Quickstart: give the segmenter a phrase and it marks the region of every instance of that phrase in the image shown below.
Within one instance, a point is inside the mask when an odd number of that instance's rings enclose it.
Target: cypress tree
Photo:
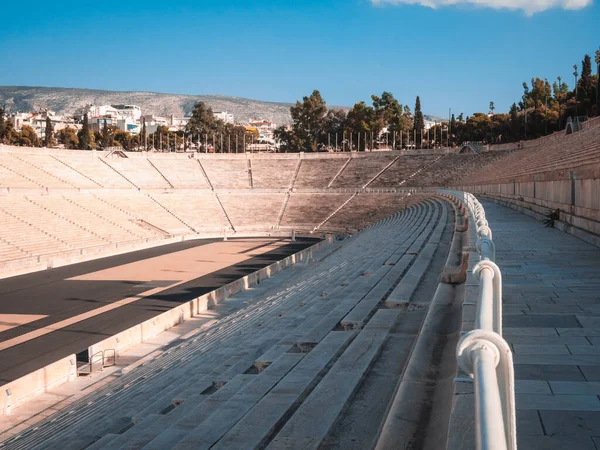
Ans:
[[[0,142],[1,144],[4,140],[7,133],[7,122],[5,118],[5,111],[3,107],[0,107]]]
[[[517,103],[513,103],[510,109],[510,116],[511,130],[512,138],[514,141],[518,140],[520,125],[520,123],[518,115],[518,108],[516,104]]]
[[[416,132],[418,139],[418,146],[417,148],[421,149],[422,139],[422,135],[424,127],[424,120],[423,115],[421,109],[421,105],[419,96],[416,97],[414,116],[414,123],[413,127]]]
[[[87,113],[84,113],[82,128],[78,136],[79,140],[79,148],[85,150],[91,150],[91,139]]]
[[[144,150],[147,150],[146,139],[146,132],[147,134],[145,118],[143,118],[142,121],[141,142],[142,140],[141,145],[143,146]]]
[[[105,149],[111,146],[112,142],[112,138],[107,124],[107,120],[105,118],[102,133],[102,144]]]
[[[578,82],[578,100],[583,103],[584,111],[585,109],[587,115],[591,115],[592,110],[592,106],[595,102],[595,81],[592,72],[592,65],[590,56],[586,54],[582,62],[581,76]]]
[[[600,116],[600,49],[596,51],[595,56],[595,61],[597,65],[596,82],[596,116]]]
[[[53,128],[51,120],[49,116],[47,116],[46,121],[45,129],[44,146],[48,148],[52,139],[53,132]]]

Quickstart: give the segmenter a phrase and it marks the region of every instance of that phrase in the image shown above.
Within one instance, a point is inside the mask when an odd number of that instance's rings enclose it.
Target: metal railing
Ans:
[[[514,373],[512,352],[508,344],[502,337],[502,277],[500,269],[495,263],[495,247],[492,237],[492,232],[486,219],[484,209],[480,202],[470,193],[448,192],[464,202],[473,218],[477,236],[476,249],[480,259],[473,269],[473,275],[479,283],[479,290],[475,322],[475,329],[464,334],[457,345],[457,360],[459,367],[473,378],[475,395],[475,412],[476,448],[482,450],[517,450],[516,433]]]
[[[101,350],[93,354],[88,362],[78,368],[77,373],[78,376],[82,376],[89,375],[93,372],[94,367],[94,363],[101,362],[100,369],[98,370],[102,371],[106,367],[112,366],[116,364],[116,349],[104,349],[106,350]],[[111,352],[112,354],[112,362],[106,362],[111,360]]]

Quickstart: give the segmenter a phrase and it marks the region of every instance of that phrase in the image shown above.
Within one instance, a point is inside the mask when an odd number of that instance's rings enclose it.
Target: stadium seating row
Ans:
[[[586,128],[576,133],[569,135],[557,135],[550,139],[542,138],[536,141],[529,141],[526,148],[507,152],[501,159],[491,158],[469,174],[465,173],[455,179],[455,185],[470,184],[498,183],[514,180],[518,180],[538,174],[576,169],[579,167],[598,163],[600,156],[600,121],[595,126]]]
[[[63,191],[49,194],[31,193],[13,193],[0,197],[0,227],[3,231],[0,240],[0,263],[17,259],[46,255],[118,243],[155,240],[171,236],[221,234],[227,229],[238,231],[251,230],[265,232],[278,228],[278,219],[281,213],[280,228],[311,231],[323,222],[322,230],[352,232],[365,227],[382,218],[398,211],[420,199],[419,195],[404,197],[394,194],[359,194],[327,221],[325,220],[350,198],[350,194],[274,193],[260,193],[238,190],[217,193],[207,190],[172,190],[150,194],[128,189],[124,190],[96,190],[92,192]]]
[[[319,154],[308,157],[284,155],[211,155],[149,154],[145,155],[120,152],[109,155],[77,151],[58,151],[14,148],[0,150],[0,189],[98,189],[102,188],[135,189],[274,189],[278,190],[305,189],[384,187],[444,187],[505,181],[535,174],[575,168],[597,162],[600,155],[600,121],[590,121],[590,125],[571,135],[558,134],[520,144],[491,146],[489,151],[467,154],[427,154],[406,156],[388,152],[352,154]]]
[[[239,297],[253,298],[247,305],[143,364],[73,402],[66,410],[57,412],[36,424],[34,430],[22,432],[4,443],[5,448],[54,448],[61,443],[68,443],[69,448],[107,449],[136,448],[154,449],[221,448],[289,448],[290,441],[303,448],[316,448],[323,443],[382,350],[400,314],[401,309],[387,309],[382,305],[389,292],[415,290],[413,277],[403,277],[430,239],[437,242],[446,224],[448,208],[442,201],[427,199],[379,222],[340,246],[337,251],[325,250],[319,263],[289,269],[279,274],[276,280],[266,280],[250,292],[240,293]],[[374,438],[379,430],[375,427],[360,436],[365,442]],[[373,413],[382,419],[385,407]],[[389,385],[392,390],[396,380],[390,376]]]
[[[406,198],[404,194],[374,194],[355,190],[366,186],[370,188],[470,186],[469,191],[486,185],[482,193],[494,188],[493,183],[514,196],[532,198],[538,196],[543,201],[580,206],[585,210],[576,213],[588,220],[596,220],[587,210],[596,210],[593,199],[584,202],[590,192],[583,181],[571,189],[571,200],[549,194],[557,190],[561,181],[553,181],[556,186],[541,186],[539,174],[552,174],[554,180],[569,180],[567,171],[595,164],[600,158],[600,122],[571,135],[556,135],[529,142],[521,148],[493,150],[476,154],[428,154],[409,156],[392,153],[317,155],[298,157],[290,155],[200,155],[131,154],[124,158],[121,152],[106,156],[101,153],[5,149],[0,152],[0,262],[131,242],[147,242],[172,236],[221,234],[226,231],[316,230],[353,232],[403,208],[419,197]],[[537,176],[538,183],[530,186],[531,176]]]
[[[438,159],[438,155],[408,156],[399,157],[383,154],[363,155],[351,158],[339,157],[331,158],[327,155],[317,158],[278,158],[276,154],[270,159],[213,158],[209,157],[195,158],[174,154],[171,158],[134,155],[124,158],[115,153],[108,157],[73,151],[73,155],[28,152],[25,148],[22,152],[0,152],[0,188],[17,189],[99,189],[103,188],[120,189],[226,189],[271,189],[286,190],[290,189],[361,188],[367,185],[371,187],[389,187],[400,186],[416,172],[425,168]]]

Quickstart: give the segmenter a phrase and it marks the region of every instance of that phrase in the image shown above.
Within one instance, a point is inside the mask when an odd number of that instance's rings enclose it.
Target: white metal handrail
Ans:
[[[473,269],[473,274],[479,283],[479,291],[475,324],[475,329],[463,335],[457,346],[457,360],[460,367],[474,379],[475,393],[476,448],[480,450],[517,450],[516,432],[514,377],[514,369],[511,349],[502,336],[502,274],[495,262],[495,247],[492,237],[492,232],[486,219],[484,207],[472,194],[464,192],[443,191],[465,203],[475,223],[477,237],[476,248],[480,260]]]

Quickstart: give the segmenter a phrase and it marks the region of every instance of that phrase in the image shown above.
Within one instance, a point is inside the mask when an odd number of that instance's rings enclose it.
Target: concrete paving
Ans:
[[[483,204],[496,244],[496,257],[503,274],[503,336],[513,348],[515,366],[518,446],[520,450],[597,449],[600,442],[600,342],[599,337],[600,328],[600,249],[572,236],[550,228],[524,214],[484,200]]]

